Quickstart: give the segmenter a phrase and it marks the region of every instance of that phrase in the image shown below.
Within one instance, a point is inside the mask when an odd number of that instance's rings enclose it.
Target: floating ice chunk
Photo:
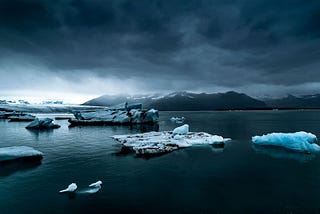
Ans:
[[[26,146],[11,146],[13,147],[8,147],[0,148],[0,161],[9,161],[17,159],[23,159],[32,158],[41,159],[43,155],[43,153],[30,147]]]
[[[24,114],[20,115],[13,115],[8,117],[8,118],[10,122],[21,121],[33,121],[36,117],[32,115],[28,114]]]
[[[58,128],[61,126],[53,123],[53,119],[49,118],[39,119],[37,118],[29,124],[26,128],[29,129],[53,129]]]
[[[278,146],[286,148],[292,150],[302,152],[306,152],[310,153],[315,152],[319,152],[320,150],[320,146],[316,144],[317,140],[317,138],[314,134],[301,131],[300,132],[290,133],[272,133],[260,136],[256,136],[252,137],[252,142],[258,145],[269,146]]]
[[[172,122],[179,123],[183,123],[185,119],[184,117],[171,117],[170,120]]]
[[[183,135],[188,134],[189,130],[189,125],[187,124],[185,124],[181,126],[176,128],[173,130],[173,134],[178,134]]]
[[[182,125],[175,133],[171,131],[155,132],[149,132],[140,134],[128,135],[116,135],[112,137],[112,138],[121,143],[124,148],[128,148],[134,150],[137,155],[159,154],[171,152],[178,149],[189,147],[193,145],[200,144],[224,144],[224,142],[230,140],[229,138],[224,138],[220,136],[214,135],[209,134],[204,132],[188,132],[190,126],[186,125]]]
[[[72,192],[74,192],[77,188],[77,187],[76,183],[71,183],[66,189],[59,191],[59,193]]]
[[[97,187],[102,185],[102,180],[101,182],[100,180],[96,182],[89,185],[89,187]]]
[[[123,125],[138,124],[152,124],[157,122],[159,117],[158,111],[153,109],[148,110],[134,109],[129,110],[101,110],[90,112],[75,112],[74,115],[76,119],[70,119],[69,121],[73,126],[78,125],[108,125],[119,124]]]

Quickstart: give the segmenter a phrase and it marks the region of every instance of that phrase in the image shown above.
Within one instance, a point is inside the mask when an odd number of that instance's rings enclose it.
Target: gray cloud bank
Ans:
[[[316,92],[320,85],[319,65],[320,61],[320,2],[315,0],[304,1],[300,0],[180,0],[163,1],[159,0],[141,0],[137,1],[127,0],[73,0],[2,0],[0,4],[0,68],[2,91],[44,90],[49,84],[58,92],[69,91],[73,93],[85,93],[90,94],[126,92],[156,92],[182,90],[211,92],[225,90],[238,90],[254,95]]]

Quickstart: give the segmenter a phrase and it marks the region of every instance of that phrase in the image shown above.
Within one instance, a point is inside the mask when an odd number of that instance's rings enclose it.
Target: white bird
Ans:
[[[69,192],[74,192],[77,188],[77,187],[76,183],[71,183],[66,189],[59,191],[60,193]]]
[[[102,181],[100,181],[100,180],[96,182],[89,185],[89,187],[101,187]]]

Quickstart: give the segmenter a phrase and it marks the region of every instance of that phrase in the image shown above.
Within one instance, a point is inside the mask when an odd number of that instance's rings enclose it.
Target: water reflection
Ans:
[[[35,168],[41,165],[41,160],[37,159],[38,160],[32,159],[27,159],[29,160],[22,159],[21,160],[17,160],[2,162],[0,164],[0,177],[4,177],[9,176],[13,174],[18,171],[27,171]]]
[[[47,137],[53,134],[54,130],[52,129],[28,129],[26,130],[30,133],[38,140],[40,135],[43,135]]]
[[[223,152],[224,148],[225,148],[225,144],[212,144],[211,147],[211,151],[216,152],[214,153],[219,153]]]
[[[297,161],[302,162],[307,162],[312,160],[317,156],[314,154],[309,154],[298,152],[293,151],[285,149],[280,147],[268,146],[261,146],[253,144],[252,143],[252,148],[253,148],[255,152],[262,154],[267,155],[273,158],[282,159],[288,159]]]
[[[157,124],[141,124],[125,125],[114,125],[106,126],[108,125],[102,126],[98,125],[82,126],[68,126],[70,130],[71,129],[77,129],[88,128],[86,129],[97,127],[106,127],[110,128],[114,131],[117,131],[125,129],[128,130],[128,129],[134,131],[144,133],[144,132],[159,131],[159,124],[155,123]]]

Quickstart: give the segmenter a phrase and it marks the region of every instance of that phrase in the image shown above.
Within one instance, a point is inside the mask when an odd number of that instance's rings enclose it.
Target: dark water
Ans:
[[[279,149],[254,148],[250,142],[251,136],[272,132],[281,132],[308,131],[320,136],[320,111],[236,111],[231,112],[160,112],[159,130],[170,130],[177,126],[169,121],[170,116],[185,116],[192,131],[203,131],[233,138],[222,150],[209,146],[198,146],[181,150],[165,155],[148,159],[136,158],[134,154],[116,155],[121,148],[109,137],[116,134],[124,134],[141,132],[137,128],[121,127],[79,127],[67,128],[68,122],[64,120],[55,122],[63,126],[59,129],[46,132],[32,132],[25,129],[27,122],[8,122],[0,119],[0,146],[27,145],[42,151],[45,155],[41,163],[27,163],[21,162],[0,166],[0,213],[123,213],[127,212],[136,213],[320,213],[320,155],[307,155],[292,153]],[[58,191],[75,181],[80,189],[98,180],[103,180],[103,187],[98,193],[90,195],[80,194],[72,196],[58,194]]]

